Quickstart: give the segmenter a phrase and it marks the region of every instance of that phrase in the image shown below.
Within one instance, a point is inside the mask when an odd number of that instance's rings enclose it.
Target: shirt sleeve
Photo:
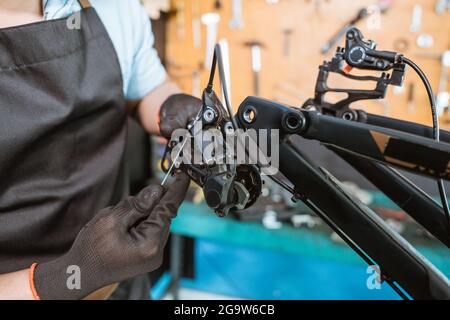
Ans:
[[[138,100],[144,97],[165,81],[167,75],[154,46],[154,37],[151,26],[150,20],[144,9],[138,0],[131,0],[130,5],[132,14],[128,15],[133,18],[132,27],[133,34],[132,37],[132,54],[128,82],[125,88],[125,97],[129,100]]]

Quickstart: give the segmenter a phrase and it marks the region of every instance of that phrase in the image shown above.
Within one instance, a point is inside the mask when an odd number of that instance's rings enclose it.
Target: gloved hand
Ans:
[[[41,299],[81,299],[100,288],[115,283],[155,270],[161,265],[163,257],[163,250],[168,239],[171,220],[176,216],[177,211],[185,196],[189,185],[189,178],[183,173],[179,173],[173,183],[167,190],[159,185],[153,185],[146,188],[136,197],[131,197],[114,206],[102,210],[81,230],[69,251],[64,255],[53,261],[37,265],[34,272],[34,288]],[[67,272],[70,266],[79,267],[81,284],[80,289],[69,289],[67,284],[71,274]]]
[[[163,137],[170,138],[174,130],[179,129],[185,129],[189,122],[194,121],[202,107],[202,101],[195,97],[185,94],[176,94],[169,97],[162,105],[160,111],[160,132]]]

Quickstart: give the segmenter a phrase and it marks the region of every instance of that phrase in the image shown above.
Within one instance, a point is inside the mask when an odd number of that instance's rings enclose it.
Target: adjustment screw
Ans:
[[[207,108],[203,114],[203,119],[208,123],[213,123],[216,117],[214,110],[210,108]]]
[[[354,112],[350,111],[347,111],[343,113],[342,118],[345,120],[351,121],[355,121],[357,118],[356,114]]]
[[[283,116],[282,122],[282,126],[284,130],[288,133],[292,134],[300,132],[303,128],[305,123],[305,120],[303,114],[299,112],[289,112]]]

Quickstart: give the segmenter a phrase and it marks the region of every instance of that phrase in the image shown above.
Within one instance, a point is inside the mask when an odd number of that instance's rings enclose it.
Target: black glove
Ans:
[[[160,132],[163,137],[170,138],[174,130],[179,129],[185,129],[190,121],[194,121],[202,107],[202,101],[195,97],[185,94],[176,94],[169,97],[162,105],[160,111]]]
[[[185,196],[189,185],[189,178],[184,173],[179,173],[171,186],[166,190],[158,185],[153,185],[146,188],[136,197],[131,197],[114,206],[102,210],[81,230],[69,251],[64,255],[53,261],[37,265],[34,274],[34,286],[40,299],[81,299],[100,288],[115,283],[155,270],[161,265],[163,257],[163,250],[168,238],[171,221],[176,215],[177,211]],[[80,269],[80,289],[69,289],[67,284],[71,274],[67,272],[70,265]]]

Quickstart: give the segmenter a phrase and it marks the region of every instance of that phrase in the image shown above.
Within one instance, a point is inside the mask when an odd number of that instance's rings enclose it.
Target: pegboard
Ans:
[[[258,41],[262,43],[261,96],[295,106],[299,106],[314,95],[314,87],[319,66],[325,59],[330,59],[335,50],[335,47],[326,55],[321,54],[321,47],[330,37],[363,7],[373,4],[376,0],[279,0],[277,4],[270,4],[265,0],[242,0],[244,28],[232,30],[229,26],[232,14],[232,0],[218,1],[222,4],[220,9],[216,8],[217,0],[172,0],[171,4],[173,13],[168,20],[166,49],[167,67],[169,74],[185,91],[197,93],[205,86],[209,73],[203,66],[205,55],[206,27],[201,24],[201,47],[194,48],[193,20],[208,12],[218,12],[221,17],[218,30],[218,39],[224,38],[228,40],[230,52],[232,104],[235,110],[246,96],[253,95],[253,75],[251,65],[251,50],[245,43],[251,41]],[[441,72],[440,56],[450,46],[450,14],[447,10],[441,15],[435,13],[435,0],[396,0],[388,11],[381,15],[379,28],[374,28],[373,20],[364,20],[357,25],[362,31],[366,38],[377,41],[379,50],[399,50],[420,65],[430,79],[433,88],[437,90]],[[369,112],[426,124],[431,124],[431,115],[426,93],[418,77],[409,69],[407,73],[404,87],[399,90],[390,89],[387,98],[383,101],[373,101],[361,102],[353,106]],[[413,8],[418,2],[423,9],[421,30],[417,33],[410,32]],[[421,48],[416,45],[416,38],[421,33],[431,34],[435,44],[429,48]],[[346,81],[342,78],[336,78],[331,84],[336,87],[368,88],[364,84]],[[448,115],[444,115],[440,122],[449,129]],[[285,53],[286,43],[289,43],[289,55]],[[288,42],[285,30],[291,30]],[[415,88],[413,98],[410,93],[411,88]],[[408,46],[399,49],[402,43]],[[345,44],[343,38],[338,45]]]

